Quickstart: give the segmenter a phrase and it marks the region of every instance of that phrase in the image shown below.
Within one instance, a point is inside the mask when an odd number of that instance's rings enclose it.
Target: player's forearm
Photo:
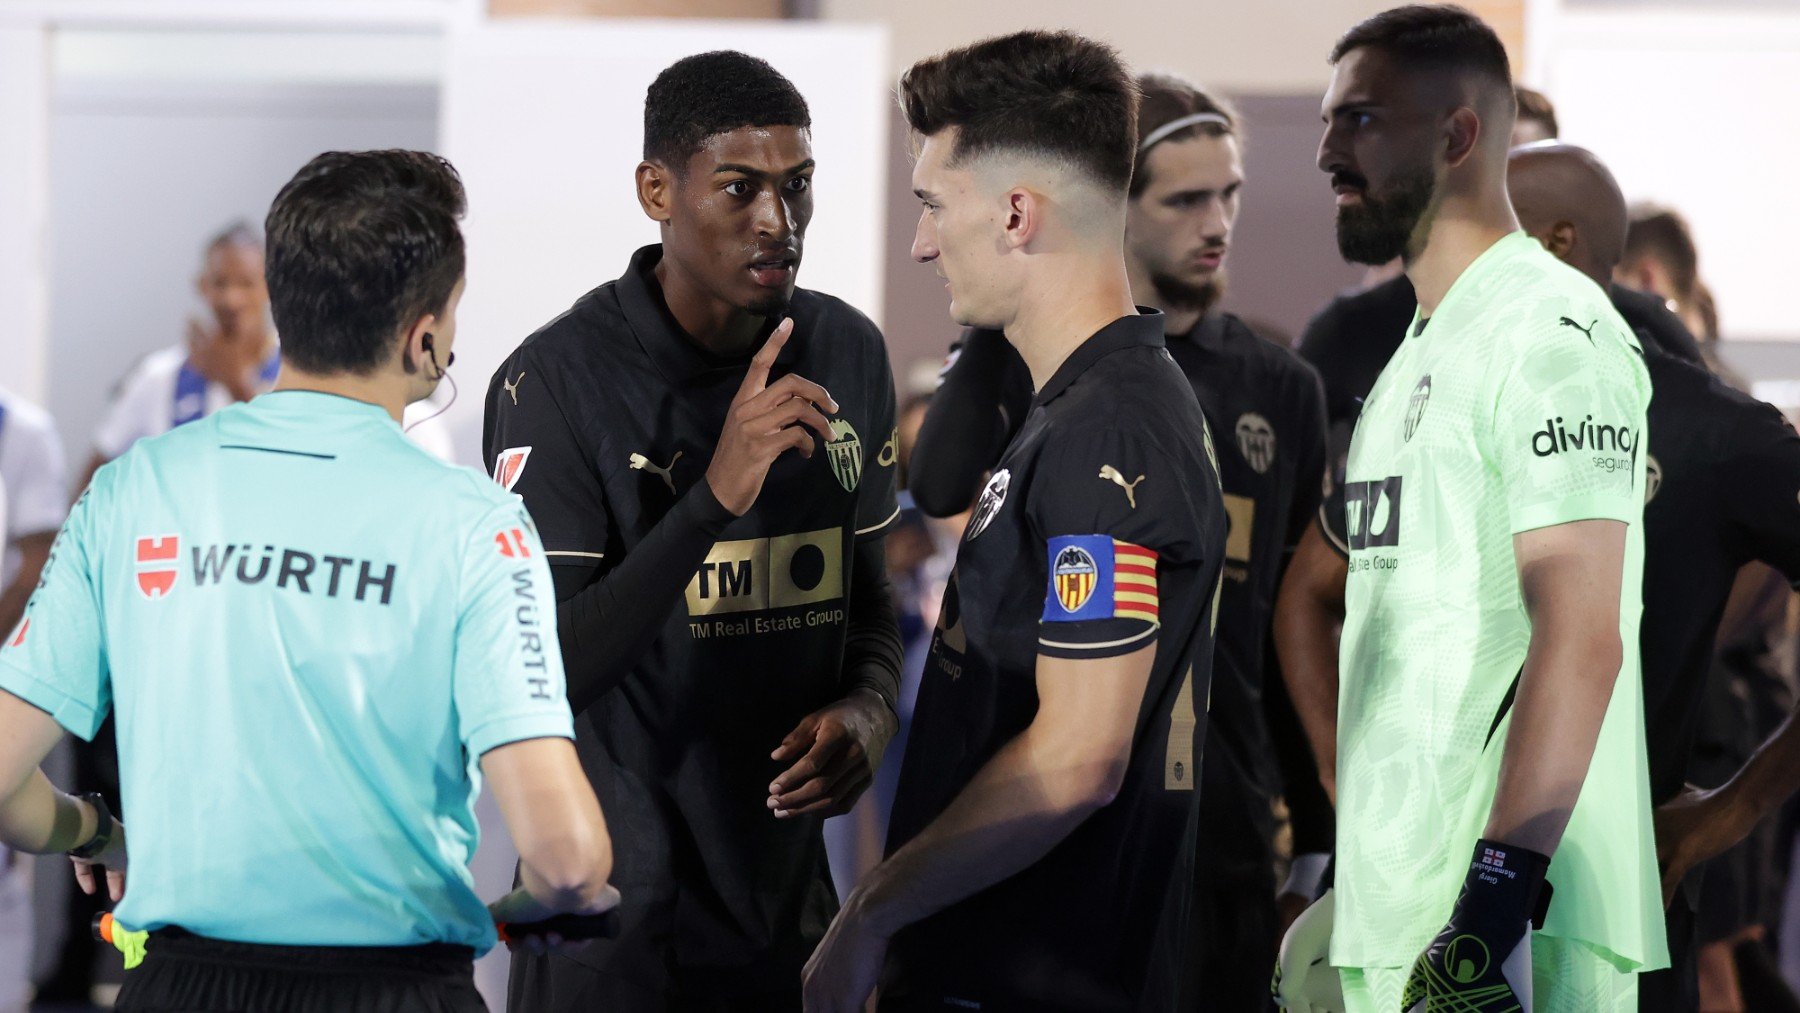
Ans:
[[[891,934],[1003,880],[1035,863],[1114,796],[1123,775],[1124,758],[1085,761],[1031,726],[996,753],[936,820],[868,875],[849,903],[883,934]]]
[[[1001,334],[973,330],[966,339],[959,358],[944,378],[927,411],[908,463],[908,487],[921,511],[932,517],[952,516],[970,507],[979,491],[983,474],[994,466],[1004,450],[1019,419],[1008,419],[1003,412],[1003,385],[1008,356],[1017,355]]]
[[[22,785],[0,804],[0,843],[22,852],[37,854],[59,853],[78,846],[93,837],[98,827],[98,814],[87,804],[54,788],[40,770],[34,770]]]
[[[683,604],[685,590],[715,542],[735,517],[719,502],[705,482],[699,482],[684,495],[635,549],[601,579],[560,600],[558,610],[558,625],[571,709],[579,714],[620,683],[664,629],[671,611]]]
[[[1299,572],[1290,568],[1289,580],[1282,586],[1272,625],[1278,662],[1295,711],[1318,766],[1320,778],[1330,794],[1335,795],[1336,726],[1339,691],[1339,677],[1337,647],[1342,616],[1341,602],[1336,610],[1312,588],[1305,585]]]
[[[873,691],[897,714],[900,673],[903,654],[893,590],[885,569],[885,538],[870,538],[856,543],[853,553],[853,566],[847,610],[847,627],[843,686],[846,695],[860,689]]]
[[[1745,766],[1718,791],[1736,835],[1740,838],[1800,789],[1800,710],[1797,710],[1761,745]]]
[[[1504,749],[1497,789],[1484,837],[1553,856],[1584,783],[1623,658],[1615,614],[1606,626],[1602,609],[1595,615],[1563,616],[1545,623],[1534,622],[1534,632],[1520,679]]]

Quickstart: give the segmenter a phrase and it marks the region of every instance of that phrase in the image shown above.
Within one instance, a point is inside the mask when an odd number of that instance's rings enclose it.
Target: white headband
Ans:
[[[1141,141],[1138,151],[1142,153],[1176,132],[1188,127],[1204,123],[1215,123],[1229,130],[1232,122],[1221,114],[1210,112],[1199,112],[1182,117],[1165,124],[1152,132]]]

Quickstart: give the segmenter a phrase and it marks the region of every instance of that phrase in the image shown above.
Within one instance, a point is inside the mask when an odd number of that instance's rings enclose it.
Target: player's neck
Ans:
[[[1041,391],[1068,357],[1083,343],[1113,321],[1137,312],[1122,259],[1077,261],[1073,259],[1063,270],[1043,272],[1031,282],[1014,320],[1005,328],[1006,336],[1017,349],[1031,371],[1034,389]]]
[[[1479,257],[1505,236],[1520,228],[1502,187],[1497,193],[1476,197],[1452,197],[1445,200],[1430,228],[1423,250],[1407,263],[1406,272],[1414,287],[1422,316],[1428,317],[1435,312],[1457,280]]]
[[[723,357],[747,355],[756,347],[768,324],[767,317],[750,313],[737,306],[719,299],[706,292],[665,255],[652,270],[668,311],[684,333],[708,352]]]
[[[1157,309],[1164,314],[1164,330],[1166,335],[1184,335],[1191,331],[1210,308],[1202,303],[1175,303],[1163,298],[1146,267],[1134,257],[1127,256],[1127,268],[1131,295],[1136,305]]]
[[[370,375],[343,373],[321,374],[303,370],[284,358],[272,391],[306,391],[329,394],[382,407],[397,424],[402,421],[405,407],[409,402],[408,377],[390,375],[385,371]]]

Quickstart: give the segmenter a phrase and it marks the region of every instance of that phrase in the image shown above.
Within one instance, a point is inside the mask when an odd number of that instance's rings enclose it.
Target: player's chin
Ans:
[[[795,286],[791,284],[779,289],[759,289],[745,299],[740,304],[746,313],[757,316],[769,317],[784,313],[791,302]]]

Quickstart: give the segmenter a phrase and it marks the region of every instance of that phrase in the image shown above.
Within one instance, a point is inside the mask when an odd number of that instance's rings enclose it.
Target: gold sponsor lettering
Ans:
[[[1229,561],[1248,565],[1251,557],[1255,502],[1253,498],[1225,492],[1223,498],[1228,520],[1228,534],[1226,548],[1226,556]]]
[[[1164,790],[1191,791],[1195,789],[1198,776],[1194,761],[1194,736],[1197,723],[1193,690],[1193,672],[1191,666],[1183,679],[1171,714],[1165,751]]]
[[[843,590],[842,531],[836,527],[793,535],[716,542],[688,585],[686,593],[689,615],[695,617],[793,607],[842,598]],[[715,626],[713,635],[730,634]],[[744,632],[761,632],[753,627]]]

